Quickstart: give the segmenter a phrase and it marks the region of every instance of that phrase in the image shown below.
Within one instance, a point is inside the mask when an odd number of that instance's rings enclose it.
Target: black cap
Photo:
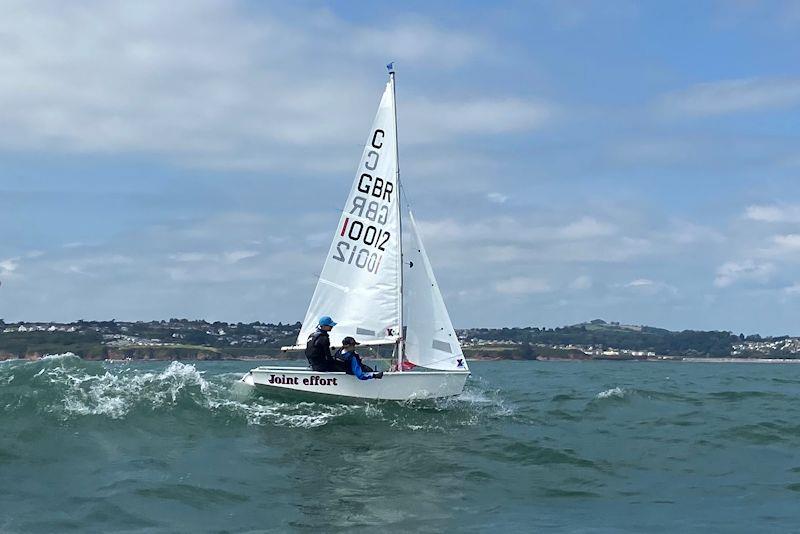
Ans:
[[[361,345],[353,338],[354,337],[348,336],[344,338],[343,337],[342,344],[344,346],[357,345]]]

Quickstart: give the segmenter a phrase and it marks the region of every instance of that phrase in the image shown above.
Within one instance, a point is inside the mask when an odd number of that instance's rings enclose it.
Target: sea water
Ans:
[[[474,362],[465,394],[456,399],[433,402],[316,403],[255,394],[237,380],[254,364],[245,362],[99,363],[66,355],[35,362],[0,363],[0,532],[248,532],[321,531],[444,532],[783,532],[800,530],[800,365],[614,362]]]

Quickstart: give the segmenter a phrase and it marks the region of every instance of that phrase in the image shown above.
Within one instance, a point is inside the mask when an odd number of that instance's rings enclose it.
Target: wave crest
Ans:
[[[67,414],[90,415],[105,415],[112,418],[121,418],[141,403],[148,404],[154,409],[170,404],[177,403],[182,394],[192,395],[194,389],[202,395],[208,391],[210,385],[193,365],[173,361],[162,373],[149,372],[140,374],[124,373],[118,375],[108,372],[100,376],[92,375],[79,376],[65,375],[69,382],[69,387],[64,402],[64,409]],[[50,373],[52,382],[58,383],[64,376],[59,373]]]
[[[16,361],[0,368],[0,420],[34,416],[53,418],[65,422],[97,419],[121,420],[132,417],[169,418],[169,426],[205,418],[209,425],[245,424],[259,426],[275,426],[310,429],[331,424],[351,424],[365,420],[413,430],[440,430],[480,424],[488,419],[501,418],[513,415],[514,411],[498,394],[479,379],[469,383],[463,395],[452,399],[403,403],[384,401],[363,403],[331,402],[294,402],[262,395],[239,383],[240,374],[198,370],[194,364],[175,361],[165,367],[149,363],[108,363],[83,360],[71,354],[61,354],[35,361]]]
[[[625,398],[627,391],[619,386],[602,391],[595,396],[596,399],[619,398]]]

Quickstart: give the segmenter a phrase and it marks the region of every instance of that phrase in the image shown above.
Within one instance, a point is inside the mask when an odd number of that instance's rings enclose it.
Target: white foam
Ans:
[[[228,399],[220,399],[208,398],[207,405],[210,409],[215,410],[222,408],[237,412],[245,418],[248,424],[256,426],[273,425],[300,428],[313,428],[325,425],[332,420],[359,408],[357,406],[337,405],[329,405],[309,403],[260,402],[244,402]]]
[[[461,394],[456,397],[457,400],[474,404],[490,404],[494,403],[494,399],[488,397],[485,393],[480,391],[476,391],[464,390]]]
[[[409,424],[405,427],[412,431],[432,431],[443,432],[444,428],[439,425],[423,425]],[[395,424],[391,426],[396,426]]]
[[[596,395],[596,399],[602,399],[614,397],[615,398],[623,398],[627,391],[620,387],[615,387],[601,392]]]
[[[108,371],[104,375],[75,374],[63,369],[53,369],[47,372],[51,383],[66,383],[69,389],[64,400],[64,409],[66,413],[80,415],[101,415],[116,419],[124,417],[137,403],[149,402],[152,407],[160,407],[167,404],[175,403],[181,392],[187,387],[199,386],[201,393],[208,392],[210,385],[193,365],[173,361],[162,373],[128,373],[114,374]]]
[[[360,408],[356,406],[275,402],[263,399],[253,400],[239,397],[228,381],[209,382],[194,365],[172,361],[164,370],[144,372],[135,368],[106,367],[105,373],[96,374],[97,367],[56,366],[43,368],[35,375],[62,390],[66,389],[60,403],[50,407],[49,411],[59,413],[66,417],[95,415],[116,419],[125,418],[136,406],[146,406],[152,408],[168,408],[176,403],[189,387],[199,391],[199,395],[192,397],[198,408],[241,415],[250,425],[272,425],[303,428],[314,428],[327,424],[332,420]],[[65,354],[57,357],[70,357]]]
[[[209,383],[201,376],[205,373],[199,371],[192,365],[174,361],[169,365],[167,369],[156,377],[156,381],[166,381],[171,383],[170,392],[173,402],[175,401],[179,392],[187,385],[199,385],[201,393],[206,393],[210,387]]]
[[[505,417],[515,414],[513,408],[507,405],[501,397],[499,390],[479,389],[465,389],[461,394],[450,399],[444,399],[437,404],[444,409],[463,407],[475,411],[475,415],[471,420],[477,423],[480,415],[485,415]]]
[[[67,352],[63,353],[51,354],[46,354],[40,359],[45,360],[58,360],[65,359],[78,358],[80,357],[71,352]]]
[[[47,382],[62,393],[54,404],[43,408],[64,418],[83,416],[100,416],[112,419],[123,419],[135,410],[172,410],[180,404],[181,408],[195,408],[225,418],[234,418],[255,426],[276,426],[311,429],[323,426],[349,415],[376,421],[381,421],[418,431],[440,431],[448,425],[468,426],[479,425],[488,418],[505,417],[514,413],[503,401],[498,391],[484,387],[473,387],[458,397],[430,402],[410,403],[396,415],[394,403],[369,403],[365,404],[298,402],[253,396],[248,388],[246,395],[238,386],[238,374],[210,375],[209,379],[193,365],[176,361],[158,369],[145,370],[138,366],[106,365],[94,362],[42,366],[34,380]],[[443,426],[441,419],[447,415],[449,423]]]

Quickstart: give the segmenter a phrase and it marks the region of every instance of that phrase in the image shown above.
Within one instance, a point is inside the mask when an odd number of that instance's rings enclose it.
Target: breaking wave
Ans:
[[[403,403],[385,401],[364,403],[295,402],[285,399],[279,400],[255,392],[238,381],[242,373],[213,373],[198,369],[194,364],[175,361],[168,364],[114,363],[86,361],[70,353],[46,356],[37,362],[14,361],[0,367],[0,405],[3,409],[0,419],[30,415],[55,419],[63,424],[72,424],[92,418],[113,421],[164,417],[171,418],[171,424],[180,424],[177,420],[207,419],[206,424],[274,426],[312,429],[330,424],[348,424],[365,419],[395,427],[400,426],[413,430],[438,430],[478,424],[482,419],[508,416],[514,413],[495,392],[479,381],[469,384],[462,396],[452,399]]]
[[[626,390],[620,387],[615,387],[603,391],[597,394],[595,398],[597,399],[618,398],[624,398],[626,394]]]

